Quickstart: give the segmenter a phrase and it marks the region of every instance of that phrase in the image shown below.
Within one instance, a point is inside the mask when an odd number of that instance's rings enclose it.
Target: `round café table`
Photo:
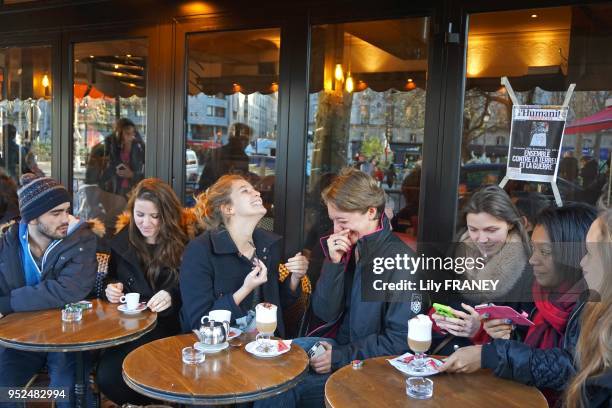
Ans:
[[[490,370],[482,370],[469,374],[440,374],[429,377],[434,383],[432,398],[425,400],[415,400],[406,395],[406,376],[390,365],[387,359],[392,357],[378,357],[365,360],[362,369],[354,369],[349,365],[340,369],[330,376],[325,386],[325,401],[328,408],[388,407],[387,408],[412,406],[427,407],[445,407],[452,406],[464,408],[478,407],[548,408],[547,401],[538,389],[494,376]]]
[[[0,319],[0,346],[26,351],[39,352],[76,352],[76,364],[77,372],[75,392],[77,406],[84,406],[85,384],[83,373],[83,352],[111,347],[132,341],[154,329],[157,319],[157,314],[147,310],[135,315],[127,315],[117,310],[118,305],[95,299],[92,303],[92,308],[83,312],[83,316],[81,322],[62,322],[60,309],[13,313]]]
[[[182,362],[182,349],[195,343],[197,339],[194,334],[183,334],[154,341],[140,347],[128,354],[123,363],[123,377],[127,385],[139,393],[152,398],[169,402],[197,405],[215,405],[239,403],[253,401],[276,395],[294,387],[308,370],[308,359],[306,354],[300,347],[293,345],[289,352],[274,358],[257,358],[244,350],[245,345],[252,337],[243,334],[240,338],[243,344],[239,347],[232,346],[215,354],[206,354],[205,362],[195,365],[187,365]]]

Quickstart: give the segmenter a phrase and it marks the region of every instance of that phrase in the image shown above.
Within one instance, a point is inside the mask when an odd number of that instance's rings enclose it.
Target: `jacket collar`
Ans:
[[[224,228],[216,230],[210,230],[210,237],[212,244],[213,251],[217,254],[236,254],[239,252],[235,244],[230,235],[228,230]],[[274,233],[260,228],[256,228],[253,233],[253,240],[258,254],[260,251],[267,252],[269,247],[280,240],[282,238]]]
[[[385,245],[385,240],[392,232],[391,224],[385,213],[381,214],[379,225],[375,231],[365,235],[358,240],[356,246],[359,250],[362,257],[371,252],[377,253],[381,246]],[[328,235],[321,238],[320,242],[323,252],[328,259],[329,255],[326,242],[330,235]],[[344,261],[348,261],[348,257],[352,251],[352,249],[345,257]]]

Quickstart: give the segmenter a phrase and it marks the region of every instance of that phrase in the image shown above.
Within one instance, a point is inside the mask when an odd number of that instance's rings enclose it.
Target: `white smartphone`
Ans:
[[[307,354],[310,360],[311,359],[318,357],[323,354],[324,354],[326,350],[324,346],[323,346],[321,342],[316,342],[313,346],[307,353]]]

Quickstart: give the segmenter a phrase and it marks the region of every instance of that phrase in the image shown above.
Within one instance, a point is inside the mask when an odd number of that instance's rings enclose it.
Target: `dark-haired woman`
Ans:
[[[279,285],[279,265],[281,257],[281,237],[271,232],[255,227],[266,213],[260,194],[249,182],[239,175],[225,175],[198,197],[195,209],[199,221],[205,224],[206,231],[190,242],[186,249],[181,269],[180,286],[183,303],[181,315],[183,329],[187,331],[201,327],[201,318],[213,310],[230,310],[232,322],[244,317],[260,302],[268,302],[277,305],[277,333],[282,337],[285,332],[281,310],[296,301],[299,295],[300,281],[308,269],[308,261],[301,253],[289,259],[286,265],[291,277]]]
[[[138,134],[135,124],[130,120],[126,118],[122,118],[117,121],[115,132],[105,138],[104,142],[92,149],[91,157],[90,161],[95,161],[99,163],[103,170],[99,180],[100,187],[109,192],[125,196],[134,186],[144,178],[145,145],[142,137]]]
[[[530,319],[536,324],[529,328],[524,342],[507,340],[513,327],[500,320],[492,320],[485,323],[485,329],[495,340],[489,344],[462,348],[449,357],[442,370],[453,372],[471,372],[480,367],[493,369],[496,375],[540,387],[552,407],[553,407],[573,370],[571,358],[550,359],[550,354],[540,353],[541,350],[560,350],[576,342],[579,333],[578,326],[579,316],[584,304],[585,283],[582,277],[580,263],[586,252],[585,240],[590,226],[596,218],[596,211],[588,205],[576,204],[560,208],[550,208],[538,214],[532,238],[533,253],[529,261],[533,268],[534,279],[532,290],[535,306]]]
[[[178,282],[179,269],[185,246],[189,238],[194,235],[195,217],[191,212],[183,209],[178,198],[170,186],[158,179],[144,179],[135,188],[127,206],[127,211],[118,218],[116,235],[110,240],[111,254],[109,266],[109,278],[111,282],[106,286],[105,295],[109,302],[118,303],[122,295],[133,292],[137,292],[150,310],[159,314],[155,329],[137,340],[106,351],[102,357],[98,369],[97,378],[100,389],[108,398],[120,405],[128,402],[133,403],[146,404],[150,400],[128,388],[121,379],[121,368],[123,360],[128,353],[139,346],[153,340],[177,334],[180,330],[179,315],[181,304]]]

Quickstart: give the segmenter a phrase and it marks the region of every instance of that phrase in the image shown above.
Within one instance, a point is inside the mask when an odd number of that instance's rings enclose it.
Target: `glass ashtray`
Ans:
[[[433,381],[427,378],[423,377],[411,377],[406,380],[406,393],[410,398],[417,399],[430,399],[433,395]]]
[[[183,363],[191,365],[199,364],[205,361],[205,353],[192,347],[186,347],[182,349],[182,359]]]
[[[82,317],[82,309],[78,308],[68,308],[62,310],[62,321],[65,322],[77,322],[81,321]]]

